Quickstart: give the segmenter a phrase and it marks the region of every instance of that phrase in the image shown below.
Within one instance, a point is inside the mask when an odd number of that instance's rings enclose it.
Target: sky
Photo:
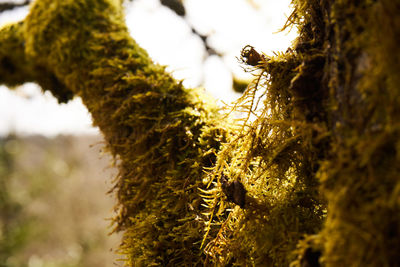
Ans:
[[[136,0],[126,6],[126,20],[130,33],[140,46],[146,49],[153,60],[157,63],[168,66],[167,70],[178,80],[183,80],[183,84],[188,87],[202,87],[217,99],[221,105],[234,101],[240,95],[232,91],[232,75],[241,78],[252,78],[243,71],[238,61],[241,49],[248,44],[268,55],[275,51],[285,51],[297,35],[295,30],[277,33],[283,25],[290,13],[289,0],[184,0],[187,14],[184,18],[177,16],[169,9],[161,5],[159,0]],[[55,98],[49,93],[42,94],[40,87],[33,83],[29,83],[12,90],[0,85],[0,137],[13,132],[22,135],[39,134],[50,136],[61,134],[95,134],[99,131],[91,125],[91,117],[78,97],[66,104],[58,104]],[[8,11],[0,14],[0,27],[6,23],[23,19],[28,13],[28,8],[19,8],[12,11]],[[208,36],[207,41],[221,56],[207,56],[203,43],[198,35],[193,34],[192,27],[199,33]]]

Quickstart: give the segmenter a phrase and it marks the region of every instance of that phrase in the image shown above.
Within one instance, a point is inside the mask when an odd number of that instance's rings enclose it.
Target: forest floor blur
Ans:
[[[111,194],[106,194],[112,187],[112,181],[116,174],[116,170],[110,167],[111,159],[109,155],[101,152],[104,146],[101,137],[89,136],[61,136],[50,138],[40,136],[22,137],[10,136],[0,139],[0,267],[75,267],[82,266],[86,267],[119,266],[123,265],[117,260],[122,257],[116,253],[121,237],[116,234],[108,235],[112,231],[110,218],[113,214],[113,207],[116,202]]]

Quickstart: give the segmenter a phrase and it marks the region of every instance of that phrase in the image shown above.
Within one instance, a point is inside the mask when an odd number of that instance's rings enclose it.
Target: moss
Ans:
[[[50,90],[60,103],[66,102],[71,99],[73,95],[52,73],[42,66],[38,66],[27,58],[25,52],[25,42],[23,34],[23,21],[15,24],[9,24],[4,26],[0,29],[2,33],[0,37],[1,38],[0,51],[0,80],[6,85],[10,87],[14,87],[22,84],[26,82],[36,82],[41,86],[43,90]]]
[[[397,252],[400,247],[398,230],[400,225],[399,204],[392,201],[398,197],[399,182],[397,178],[399,170],[398,153],[398,131],[399,83],[393,81],[398,80],[399,60],[398,37],[400,26],[398,13],[400,9],[399,5],[389,1],[358,1],[357,3],[349,1],[341,1],[332,5],[331,19],[336,23],[332,25],[332,38],[336,43],[329,51],[337,60],[329,64],[329,74],[331,98],[335,99],[330,117],[332,130],[335,136],[332,153],[329,160],[325,161],[319,175],[323,185],[323,190],[329,202],[329,211],[326,225],[321,234],[326,241],[324,245],[324,260],[327,266],[336,266],[340,264],[350,266],[395,266],[400,264]]]
[[[1,30],[1,38],[0,55],[1,79],[4,84],[11,87],[32,80],[31,73],[32,68],[26,59],[23,51],[24,49],[24,43],[21,27],[22,23],[17,24],[11,24],[3,26]],[[10,51],[19,51],[15,53],[10,53]]]
[[[293,11],[285,27],[298,26],[299,36],[293,45],[284,53],[266,56],[247,45],[242,52],[242,60],[257,76],[230,111],[241,114],[235,122],[221,116],[215,106],[198,90],[188,90],[166,73],[164,67],[153,64],[145,51],[130,38],[125,25],[120,1],[69,0],[63,1],[38,0],[33,5],[29,16],[24,22],[3,28],[0,56],[4,58],[7,47],[15,47],[16,54],[10,57],[10,62],[27,62],[15,68],[15,74],[3,78],[2,82],[13,85],[27,81],[20,73],[41,73],[25,77],[39,81],[58,81],[53,89],[51,82],[42,82],[44,89],[52,90],[61,101],[67,99],[68,92],[80,96],[105,136],[108,149],[114,156],[120,170],[114,189],[118,197],[115,229],[125,231],[121,249],[130,266],[184,265],[249,266],[397,266],[399,247],[399,151],[399,61],[398,45],[400,8],[397,3],[386,0],[376,1],[337,1],[293,0]],[[55,88],[69,88],[57,94]]]
[[[234,110],[249,114],[237,122],[237,131],[233,132],[229,142],[224,146],[218,156],[216,165],[209,179],[215,183],[205,193],[209,200],[209,220],[216,226],[210,227],[209,241],[205,251],[217,265],[254,266],[288,266],[295,258],[294,252],[298,242],[308,234],[316,234],[321,229],[325,213],[324,199],[318,192],[318,182],[315,176],[319,161],[323,156],[322,149],[327,141],[326,126],[319,120],[321,114],[309,108],[315,103],[321,104],[316,84],[320,79],[320,66],[319,57],[297,54],[289,50],[286,54],[280,53],[272,57],[264,57],[254,68],[262,71],[235,105]],[[238,181],[244,185],[246,193],[246,203],[243,207],[229,203],[229,195],[225,192],[223,179],[233,182]]]
[[[290,52],[269,58],[253,50],[243,52],[244,61],[261,70],[260,74],[236,105],[236,110],[245,111],[248,115],[233,133],[229,128],[214,106],[206,103],[201,91],[185,89],[165,72],[164,67],[153,64],[146,53],[129,37],[119,2],[105,1],[59,1],[42,0],[35,2],[29,15],[22,25],[26,57],[35,64],[35,68],[51,69],[53,75],[75,95],[80,96],[105,136],[108,148],[118,163],[120,171],[115,187],[118,198],[116,229],[125,231],[121,252],[127,255],[127,266],[173,265],[232,264],[261,265],[286,265],[295,257],[291,253],[304,234],[313,234],[320,229],[324,207],[317,191],[314,176],[316,161],[320,155],[313,150],[315,143],[312,138],[324,136],[324,129],[310,116],[308,99],[312,99],[313,94],[303,90],[312,78],[308,72],[319,68],[320,58]],[[224,175],[228,183],[242,185],[240,204],[234,191],[232,204],[222,191],[221,180]],[[268,87],[259,99],[256,95],[264,87]],[[256,106],[261,103],[265,106],[260,112]],[[258,113],[252,122],[251,112]],[[201,203],[201,196],[205,202],[206,210]],[[235,203],[241,205],[231,211]],[[206,256],[199,256],[203,248]],[[208,170],[208,175],[204,178],[204,170]],[[221,143],[226,143],[220,152]]]
[[[132,40],[124,23],[123,11],[118,1],[52,1],[35,1],[24,25],[24,35],[26,42],[26,53],[36,64],[52,71],[75,95],[80,96],[92,115],[94,124],[98,126],[104,135],[108,149],[115,158],[119,171],[114,190],[118,196],[117,214],[114,219],[116,231],[125,231],[120,251],[127,256],[126,264],[130,266],[179,265],[201,264],[200,248],[203,226],[201,199],[197,188],[202,186],[202,167],[212,166],[221,140],[225,131],[218,114],[218,110],[200,90],[186,89],[166,72],[164,67],[154,64],[143,49]]]

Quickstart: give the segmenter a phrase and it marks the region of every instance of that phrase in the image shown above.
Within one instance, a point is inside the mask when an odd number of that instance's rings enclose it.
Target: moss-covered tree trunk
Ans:
[[[322,237],[323,259],[327,266],[400,266],[400,174],[400,48],[400,1],[379,0],[381,1],[322,1],[321,8],[324,23],[322,52],[326,55],[322,82],[328,97],[325,104],[328,116],[326,122],[331,135],[330,151],[319,172],[323,192],[328,202],[328,214],[325,226],[320,235]]]
[[[400,32],[400,5],[395,1],[321,1],[311,0],[293,1],[294,11],[287,21],[298,26],[300,35],[293,47],[271,58],[262,55],[249,46],[242,53],[244,63],[262,72],[237,103],[236,108],[256,115],[254,120],[246,120],[237,128],[229,126],[210,102],[199,90],[185,89],[159,66],[152,63],[146,52],[133,41],[126,28],[120,0],[35,0],[29,15],[23,22],[3,27],[0,32],[0,83],[13,86],[32,80],[50,91],[63,103],[73,96],[80,96],[92,115],[94,124],[99,126],[120,170],[115,187],[118,198],[115,229],[125,232],[121,248],[130,266],[185,266],[208,265],[273,266],[398,266],[400,246],[400,199],[399,160],[400,55],[398,47]],[[256,98],[256,90],[263,90],[260,100]],[[256,108],[258,101],[265,102],[261,110]]]

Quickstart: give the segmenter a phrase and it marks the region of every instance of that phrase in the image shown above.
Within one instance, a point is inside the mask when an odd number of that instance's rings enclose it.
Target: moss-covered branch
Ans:
[[[55,75],[47,69],[49,67],[42,65],[38,65],[27,56],[25,50],[24,23],[20,22],[21,23],[7,25],[2,28],[0,38],[0,81],[4,84],[11,87],[27,82],[36,82],[41,86],[43,90],[51,90],[54,96],[56,96],[59,102],[66,102],[71,99],[73,95]]]
[[[141,266],[172,264],[176,266],[194,264],[202,261],[200,249],[204,226],[201,220],[201,203],[197,188],[202,186],[203,167],[213,165],[220,140],[225,132],[213,122],[218,116],[217,110],[200,90],[188,90],[166,73],[164,67],[153,64],[147,53],[136,44],[130,36],[124,22],[123,12],[120,1],[98,0],[61,1],[45,0],[34,2],[27,18],[21,23],[4,27],[1,31],[1,59],[2,65],[1,82],[12,86],[28,81],[38,81],[43,88],[51,91],[61,102],[69,99],[71,95],[80,96],[93,117],[94,124],[98,126],[104,135],[108,148],[115,157],[120,171],[115,187],[118,198],[116,230],[125,230],[121,252],[128,255],[128,265]],[[58,82],[51,84],[42,83],[43,79]],[[58,91],[59,85],[69,90]]]
[[[399,60],[398,45],[400,7],[391,1],[327,1],[305,0],[293,1],[294,10],[287,22],[299,26],[299,36],[292,48],[273,57],[262,55],[249,45],[243,52],[243,62],[261,72],[233,108],[248,114],[234,131],[229,130],[215,108],[199,90],[187,90],[160,66],[153,64],[146,52],[137,45],[127,33],[120,0],[37,0],[24,22],[4,27],[0,31],[0,82],[12,86],[31,81],[39,83],[44,90],[49,90],[62,102],[79,95],[104,135],[107,147],[114,156],[120,171],[115,186],[118,198],[116,228],[125,232],[121,251],[128,256],[127,266],[185,266],[204,265],[277,266],[398,266],[400,222],[399,142],[400,130]],[[257,108],[262,100],[263,108]]]

